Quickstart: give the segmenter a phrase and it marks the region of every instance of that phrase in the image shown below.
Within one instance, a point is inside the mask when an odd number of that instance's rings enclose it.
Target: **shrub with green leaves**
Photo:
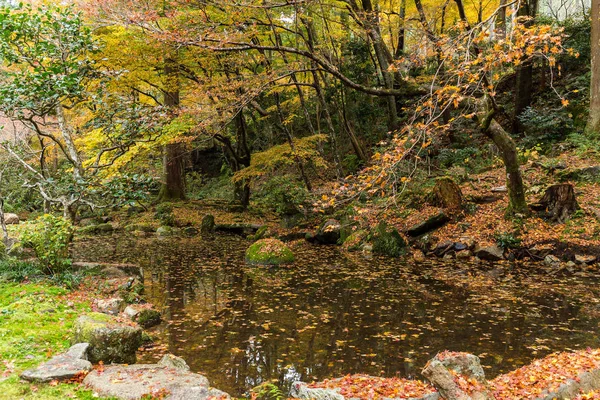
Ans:
[[[525,136],[521,142],[524,148],[528,148],[533,147],[542,143],[547,147],[551,144],[565,139],[574,130],[573,120],[568,111],[564,109],[553,109],[545,108],[541,110],[529,107],[518,117],[525,130]]]
[[[251,390],[252,394],[252,398],[254,398],[257,400],[281,400],[286,398],[286,397],[282,390],[276,385],[272,383],[266,382],[260,385],[255,387]]]
[[[521,246],[522,242],[521,238],[519,238],[517,233],[503,232],[499,233],[494,234],[496,242],[498,246],[504,249],[512,249],[517,248]]]
[[[281,215],[286,215],[295,214],[301,211],[309,199],[309,193],[302,182],[298,181],[286,176],[279,176],[271,179],[265,183],[257,194],[256,201],[265,208],[274,210]]]
[[[69,258],[69,245],[73,237],[73,225],[65,218],[56,216],[49,214],[45,214],[34,221],[28,222],[23,231],[20,238],[24,246],[31,247],[42,264],[50,273],[56,273],[61,272],[70,267],[71,261]]]

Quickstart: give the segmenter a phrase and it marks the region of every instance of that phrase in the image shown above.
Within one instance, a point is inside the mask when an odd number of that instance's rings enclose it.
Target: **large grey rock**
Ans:
[[[482,247],[476,248],[475,252],[475,256],[476,256],[480,259],[490,261],[498,261],[504,259],[503,253],[505,252],[499,246],[495,245],[490,245],[492,246]]]
[[[55,356],[48,361],[35,368],[24,371],[20,376],[22,379],[33,382],[39,382],[62,381],[86,374],[92,370],[92,364],[85,359],[87,350],[89,344],[85,343],[78,343],[70,348],[66,353]]]
[[[302,382],[294,382],[291,387],[290,394],[291,397],[306,400],[343,400],[345,399],[343,395],[339,393],[340,389],[310,388],[306,383]]]
[[[125,400],[136,400],[145,397],[160,397],[166,400],[186,400],[229,399],[229,395],[219,390],[210,388],[208,379],[201,375],[158,364],[150,364],[146,365],[114,365],[105,367],[103,371],[92,371],[82,382],[100,396],[112,397]]]
[[[20,220],[17,214],[9,213],[5,213],[4,216],[5,223],[8,225],[9,224],[19,224]]]
[[[118,322],[115,318],[106,314],[98,313],[91,313],[80,316],[76,321],[74,327],[74,342],[86,342],[90,344],[88,351],[88,359],[94,363],[101,361],[105,363],[122,363],[133,364],[136,360],[136,352],[142,341],[142,331],[140,327]]]
[[[314,236],[315,241],[321,244],[338,244],[341,234],[341,226],[340,222],[334,219],[329,219],[322,224],[319,228]]]

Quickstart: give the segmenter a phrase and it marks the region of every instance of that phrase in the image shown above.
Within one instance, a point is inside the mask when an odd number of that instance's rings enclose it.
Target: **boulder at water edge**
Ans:
[[[251,264],[266,265],[273,265],[288,264],[294,262],[294,255],[287,245],[279,240],[270,238],[268,239],[263,239],[256,242],[249,247],[246,252],[246,262]]]
[[[319,228],[314,236],[314,240],[318,243],[323,244],[338,244],[341,236],[341,226],[340,222],[334,219],[329,219],[322,224]]]
[[[90,313],[80,316],[76,321],[74,327],[75,332],[74,337],[74,342],[85,342],[90,344],[88,351],[88,358],[93,364],[102,361],[105,363],[124,363],[131,364],[136,362],[136,352],[142,341],[142,331],[139,326],[118,322],[117,319],[106,314],[96,313]]]
[[[61,381],[68,380],[86,374],[92,369],[92,364],[86,359],[89,343],[78,343],[70,348],[66,353],[58,355],[34,369],[30,369],[23,372],[20,376],[22,379],[33,382],[42,382]]]
[[[167,400],[191,400],[230,399],[229,395],[216,389],[210,388],[208,379],[201,375],[190,372],[185,361],[174,356],[170,355],[164,357],[158,364],[134,365],[115,365],[104,367],[103,371],[93,370],[85,379],[83,383],[97,394],[103,396],[127,400],[135,400],[145,398],[161,398]]]

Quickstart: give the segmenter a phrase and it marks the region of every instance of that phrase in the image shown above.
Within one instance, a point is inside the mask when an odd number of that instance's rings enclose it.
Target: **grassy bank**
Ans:
[[[0,399],[65,399],[69,398],[86,399],[95,398],[90,390],[81,390],[77,384],[32,384],[19,381],[19,374],[26,369],[34,367],[69,347],[72,325],[79,313],[90,309],[90,302],[85,292],[73,291],[56,282],[35,277],[33,282],[25,275],[27,272],[35,274],[35,266],[24,263],[1,262],[0,275],[0,360]]]

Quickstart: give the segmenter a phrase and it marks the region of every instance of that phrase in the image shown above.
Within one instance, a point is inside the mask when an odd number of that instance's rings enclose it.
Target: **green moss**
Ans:
[[[407,245],[405,241],[399,233],[396,228],[390,227],[386,224],[382,222],[375,229],[372,235],[373,253],[393,257],[397,257],[405,254]]]
[[[132,224],[125,227],[125,231],[131,232],[136,231],[146,232],[151,233],[149,232],[154,232],[156,228],[151,224],[143,223],[138,223],[136,224]]]
[[[70,333],[73,323],[79,312],[89,308],[89,304],[78,302],[72,307],[68,307],[62,296],[67,293],[65,289],[47,284],[34,284],[0,283],[0,358],[12,364],[9,370],[2,364],[2,371],[8,374],[8,379],[0,382],[0,399],[63,399],[68,398],[93,399],[93,393],[72,384],[61,384],[54,386],[40,384],[34,385],[20,381],[18,375],[25,370],[36,366],[56,354],[67,349],[70,345]]]
[[[201,232],[204,234],[211,233],[214,231],[215,225],[215,219],[213,215],[209,214],[208,214],[203,217],[201,224]]]
[[[149,328],[158,325],[161,321],[161,314],[157,310],[149,309],[145,309],[140,311],[137,317],[137,322],[141,327],[145,328]]]
[[[349,235],[345,240],[343,244],[343,247],[345,250],[352,251],[360,250],[361,245],[368,234],[367,230],[357,230]]]
[[[6,246],[2,240],[0,240],[0,261],[6,259],[7,255],[7,250]]]
[[[295,258],[291,250],[282,242],[276,239],[263,239],[256,242],[249,247],[246,252],[246,261],[251,264],[268,265],[273,265],[288,264],[293,262]]]
[[[81,227],[77,230],[78,233],[86,235],[87,234],[97,234],[101,233],[112,232],[114,229],[111,223],[103,223],[102,224],[92,225]]]
[[[247,236],[249,240],[254,240],[254,241],[262,239],[269,233],[268,230],[268,226],[264,225],[260,227],[255,234]]]

